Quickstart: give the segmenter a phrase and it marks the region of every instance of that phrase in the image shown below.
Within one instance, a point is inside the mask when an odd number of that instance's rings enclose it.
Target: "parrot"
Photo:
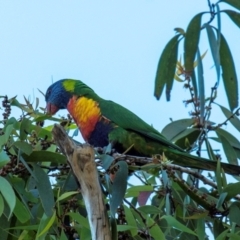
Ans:
[[[104,99],[97,95],[93,90],[80,80],[70,79],[61,79],[49,86],[45,94],[46,110],[47,114],[53,115],[61,109],[67,109],[80,131],[85,142],[95,147],[105,147],[110,143],[118,153],[122,153],[128,150],[128,154],[136,156],[140,156],[151,157],[158,154],[162,155],[164,153],[167,159],[180,166],[194,168],[202,170],[216,171],[217,165],[217,161],[215,161],[190,154],[166,138],[157,130],[128,109],[112,101]],[[225,163],[221,163],[221,167],[229,174],[236,175],[240,175],[240,167],[236,165]]]

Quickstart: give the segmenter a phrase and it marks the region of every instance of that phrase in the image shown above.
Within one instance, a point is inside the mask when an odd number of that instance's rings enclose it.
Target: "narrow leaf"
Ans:
[[[237,202],[233,202],[230,207],[229,215],[230,223],[232,224],[234,222],[239,225],[240,225],[240,220],[239,215],[240,217],[240,212],[239,203]]]
[[[240,13],[238,12],[237,12],[230,10],[223,10],[223,12],[225,12],[236,25],[240,28]]]
[[[216,205],[216,208],[219,209],[221,208],[226,198],[227,194],[226,192],[222,192],[220,195]]]
[[[111,197],[110,202],[110,208],[112,217],[114,217],[117,209],[120,204],[121,204],[125,194],[127,186],[128,170],[128,166],[126,162],[124,161],[120,161],[115,165],[119,167],[116,173],[115,172],[115,177],[113,182],[112,189]]]
[[[204,117],[205,103],[205,91],[204,82],[203,71],[203,67],[200,53],[198,48],[197,54],[197,58],[198,64],[197,68],[198,82],[198,90],[199,90],[198,94],[200,102],[200,123],[203,124]]]
[[[25,118],[23,118],[21,122],[20,131],[20,138],[21,140],[25,140],[27,136],[30,132],[31,125],[31,121],[29,119]]]
[[[187,29],[184,42],[184,61],[185,69],[187,73],[191,73],[193,70],[193,65],[194,61],[198,46],[200,36],[201,26],[201,18],[203,13],[199,13],[192,19],[187,28]]]
[[[240,1],[238,0],[220,0],[220,2],[224,2],[227,3],[232,6],[238,9],[239,11],[240,9]]]
[[[161,213],[162,210],[154,206],[150,205],[144,205],[146,206],[142,206],[138,208],[138,210],[146,214],[157,214]]]
[[[15,146],[20,150],[26,154],[29,155],[32,153],[32,146],[26,142],[24,141],[16,141],[15,143],[14,141],[14,146]]]
[[[126,220],[128,225],[131,226],[136,227],[132,229],[130,229],[131,235],[132,237],[136,236],[138,232],[137,229],[137,224],[136,220],[133,215],[130,209],[125,205],[122,207],[124,207],[124,211]]]
[[[222,111],[225,116],[238,131],[240,131],[240,122],[239,118],[226,108],[218,104],[215,105],[218,105],[221,109]]]
[[[165,240],[165,238],[164,234],[158,224],[151,218],[147,218],[147,224],[149,227],[149,232],[153,239]]]
[[[197,236],[197,234],[187,227],[181,223],[176,219],[173,217],[169,215],[167,216],[163,216],[162,219],[165,219],[168,223],[168,225],[177,229],[180,231],[189,233],[193,235]]]
[[[77,213],[71,212],[67,214],[74,220],[75,221],[76,221],[85,228],[90,229],[89,223],[87,218],[82,216],[81,214],[77,212],[75,212]]]
[[[48,175],[46,173],[43,169],[36,164],[33,164],[34,172],[35,175],[37,179],[36,183],[39,194],[45,213],[48,217],[52,216],[53,212],[54,204],[55,206],[53,191],[51,187],[51,186]]]
[[[179,34],[175,36],[167,43],[167,44],[164,49],[159,60],[155,80],[154,96],[159,100],[162,94],[163,89],[166,84],[166,97],[168,102],[170,99],[170,93],[172,88],[175,72],[177,59],[179,38],[180,34]]]
[[[147,191],[152,192],[153,190],[153,186],[149,185],[143,185],[139,186],[133,186],[127,189],[127,191],[125,195],[125,198],[132,197],[138,197],[139,193],[144,191],[145,192]]]
[[[231,52],[228,45],[226,40],[222,34],[221,35],[220,54],[220,61],[222,69],[222,76],[226,93],[228,101],[231,111],[237,107],[238,105],[238,82],[234,63]]]
[[[219,84],[220,76],[220,59],[219,52],[220,44],[218,44],[218,41],[211,26],[207,24],[206,27],[206,29],[208,37],[210,47],[211,51],[215,66],[217,74],[217,81]]]
[[[16,197],[12,187],[8,181],[4,178],[0,176],[0,192],[8,205],[10,209],[10,212],[8,217],[10,218],[13,211],[15,207],[16,203]]]
[[[30,215],[29,212],[23,203],[17,198],[16,199],[16,205],[13,212],[14,214],[21,223],[25,223],[26,222],[30,219]]]
[[[102,160],[102,167],[107,171],[115,159],[111,156],[107,154],[102,154],[100,157],[101,162]]]
[[[240,193],[240,182],[236,182],[238,183],[231,183],[226,186],[223,190],[223,192],[226,192],[227,194],[226,200],[228,201],[229,200],[234,197],[238,194]]]
[[[10,160],[9,156],[8,156],[4,150],[0,150],[0,168],[1,168],[7,164]]]
[[[214,153],[210,143],[209,142],[207,138],[206,137],[205,142],[207,151],[209,158],[210,159],[216,161],[217,159]]]
[[[39,237],[45,233],[48,232],[48,231],[53,224],[56,218],[56,212],[55,210],[52,216],[48,218],[48,221],[46,221],[46,225],[45,226],[42,230],[42,231],[38,233],[37,237]]]
[[[235,151],[234,150],[234,149],[229,141],[222,135],[217,133],[217,134],[221,141],[223,148],[224,151],[226,156],[229,163],[233,164],[238,165],[237,155]]]
[[[205,239],[205,234],[206,236],[205,231],[205,223],[204,218],[201,218],[197,220],[197,231],[198,239]]]
[[[66,192],[64,193],[60,196],[59,197],[56,202],[58,202],[67,198],[73,195],[75,195],[79,193],[78,191],[69,191],[71,192]]]
[[[4,210],[4,201],[2,196],[0,193],[0,218]]]
[[[182,132],[192,125],[193,125],[194,122],[193,119],[182,119],[174,121],[173,121],[166,125],[163,129],[161,133],[170,140],[172,141],[174,137],[175,137]]]
[[[23,154],[24,159],[28,162],[51,162],[60,164],[61,163],[66,163],[66,156],[65,156],[61,154],[48,151],[47,151],[41,150],[43,151],[33,151],[29,156],[25,154]]]

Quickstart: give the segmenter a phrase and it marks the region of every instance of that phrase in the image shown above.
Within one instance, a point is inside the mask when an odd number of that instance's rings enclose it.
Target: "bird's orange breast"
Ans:
[[[81,97],[73,96],[69,101],[67,107],[67,109],[71,115],[78,126],[85,141],[89,141],[88,140],[91,134],[94,130],[97,123],[101,117],[101,112],[99,106],[97,102],[91,99],[89,99],[85,97]]]

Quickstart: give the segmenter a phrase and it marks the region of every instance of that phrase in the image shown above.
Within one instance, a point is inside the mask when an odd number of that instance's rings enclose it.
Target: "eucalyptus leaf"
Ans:
[[[0,192],[8,205],[10,209],[10,212],[8,218],[10,218],[13,211],[16,205],[16,197],[12,187],[8,181],[4,178],[0,176]]]
[[[111,216],[114,217],[117,209],[120,204],[122,203],[126,190],[127,186],[128,170],[128,166],[126,162],[124,161],[120,161],[115,165],[119,167],[118,168],[117,173],[116,171],[115,176],[113,182],[111,196],[110,202],[110,206]]]
[[[238,9],[239,11],[240,9],[240,4],[239,0],[221,0],[218,2],[224,2]]]
[[[184,63],[186,72],[191,73],[193,70],[193,65],[195,57],[198,48],[199,38],[200,40],[201,22],[201,18],[203,14],[204,13],[200,13],[193,17],[188,26],[186,31],[184,43]]]
[[[50,180],[47,174],[41,167],[36,164],[33,164],[34,172],[35,175],[37,179],[36,184],[39,194],[45,213],[47,217],[51,217],[53,213],[55,203],[54,201],[54,197],[52,188],[50,182]],[[40,234],[41,232],[37,233]]]
[[[175,72],[177,59],[179,38],[180,34],[179,34],[175,36],[167,43],[167,44],[164,49],[159,60],[155,80],[154,96],[159,100],[162,94],[162,92],[165,85],[166,87],[166,97],[168,102],[170,99],[170,93],[172,88]]]
[[[240,28],[240,13],[232,10],[223,10],[223,12],[225,12],[234,23]]]
[[[220,61],[222,69],[222,76],[225,89],[231,112],[232,111],[237,107],[238,107],[239,102],[238,95],[238,81],[235,66],[231,52],[227,42],[223,35],[221,34],[220,54]]]

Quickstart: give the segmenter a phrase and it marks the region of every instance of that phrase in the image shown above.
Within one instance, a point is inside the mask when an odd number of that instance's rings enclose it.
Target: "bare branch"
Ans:
[[[90,228],[93,240],[110,240],[111,236],[108,218],[107,213],[105,206],[101,189],[98,178],[98,175],[95,162],[95,156],[94,149],[90,146],[86,144],[82,144],[78,146],[69,138],[62,126],[55,124],[52,131],[54,139],[61,150],[67,157],[68,161],[72,168],[81,186],[81,191],[85,204],[88,215],[88,219],[90,224]]]

